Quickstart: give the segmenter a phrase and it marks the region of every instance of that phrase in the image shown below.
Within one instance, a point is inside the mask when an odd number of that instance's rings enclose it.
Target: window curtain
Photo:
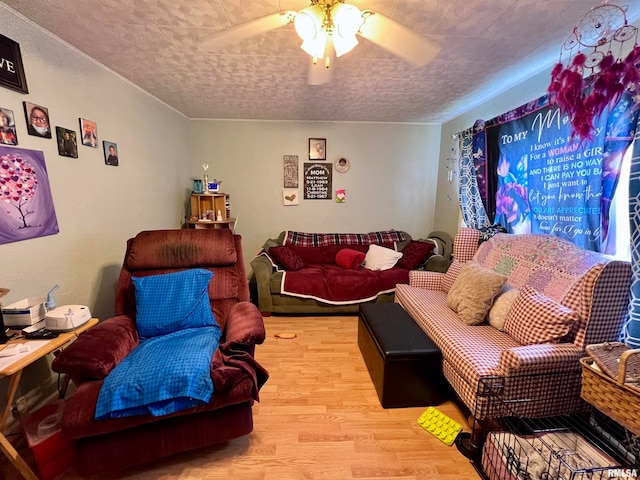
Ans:
[[[478,229],[490,225],[478,184],[478,178],[483,176],[477,174],[474,159],[475,152],[477,157],[477,150],[474,152],[474,128],[471,128],[459,133],[457,137],[458,143],[458,160],[459,182],[459,199],[463,220],[466,226]]]
[[[631,294],[629,310],[629,318],[625,330],[625,341],[631,348],[640,348],[640,133],[636,133],[631,163],[631,168],[629,184],[629,204],[631,239],[632,273]]]

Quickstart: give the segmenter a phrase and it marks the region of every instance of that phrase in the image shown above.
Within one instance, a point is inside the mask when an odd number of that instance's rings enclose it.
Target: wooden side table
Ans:
[[[22,339],[10,341],[7,345],[18,343],[24,343],[29,346],[29,351],[10,357],[0,358],[0,377],[9,377],[9,382],[6,405],[0,410],[0,449],[22,476],[28,480],[39,480],[37,476],[22,458],[4,435],[2,431],[9,416],[22,373],[24,368],[49,354],[60,350],[79,334],[96,325],[99,320],[95,317],[73,331],[61,333],[57,338],[46,340],[26,340]]]

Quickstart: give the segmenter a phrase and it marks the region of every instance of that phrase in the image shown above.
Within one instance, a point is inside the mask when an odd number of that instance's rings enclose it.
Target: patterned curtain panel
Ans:
[[[477,179],[476,166],[474,162],[474,141],[473,129],[468,129],[458,134],[458,154],[459,186],[459,198],[463,220],[468,227],[477,229],[490,225],[479,189]]]
[[[633,348],[640,348],[640,133],[636,133],[633,152],[629,185],[629,201],[630,221],[631,239],[632,273],[631,296],[629,312],[629,319],[626,328],[626,343]]]

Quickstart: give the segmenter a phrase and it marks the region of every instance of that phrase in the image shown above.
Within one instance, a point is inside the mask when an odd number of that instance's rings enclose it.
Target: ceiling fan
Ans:
[[[310,0],[311,5],[298,12],[292,11],[282,11],[246,22],[216,33],[206,43],[206,48],[219,49],[289,24],[294,23],[296,31],[302,40],[301,48],[311,56],[308,79],[307,84],[318,85],[331,81],[333,71],[330,67],[334,59],[352,50],[358,43],[357,34],[390,52],[417,66],[425,65],[437,55],[441,48],[435,43],[420,36],[405,26],[379,13],[369,10],[361,10],[343,0]]]

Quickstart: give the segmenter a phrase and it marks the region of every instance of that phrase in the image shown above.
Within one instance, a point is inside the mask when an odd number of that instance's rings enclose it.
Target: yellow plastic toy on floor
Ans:
[[[426,411],[420,416],[417,422],[420,426],[435,436],[444,443],[451,446],[457,436],[462,429],[461,425],[452,419],[436,409],[432,407],[428,407]]]

